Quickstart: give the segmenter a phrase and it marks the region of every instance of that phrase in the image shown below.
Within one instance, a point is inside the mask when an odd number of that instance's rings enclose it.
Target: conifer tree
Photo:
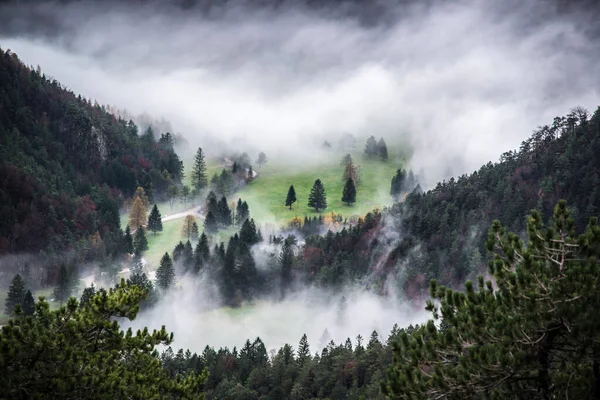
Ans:
[[[388,152],[386,144],[383,138],[380,138],[380,139],[377,145],[378,154],[379,156],[382,161],[387,161],[388,159]]]
[[[246,201],[242,201],[239,198],[236,210],[236,221],[238,225],[239,226],[243,225],[244,221],[249,218],[250,214],[249,213],[249,207]]]
[[[88,287],[84,288],[84,290],[80,298],[80,306],[85,306],[89,304],[90,300],[96,293],[96,289],[93,283]]]
[[[326,193],[323,185],[319,178],[314,183],[314,184],[309,195],[308,206],[314,208],[318,212],[327,208]]]
[[[217,216],[218,212],[218,200],[216,195],[214,191],[210,191],[207,197],[205,204],[207,214],[211,211],[215,217]]]
[[[184,248],[183,255],[182,253],[184,272],[186,273],[192,271],[194,266],[194,255],[193,248],[190,241],[188,240],[185,245]]]
[[[293,185],[290,185],[288,192],[286,197],[285,206],[288,206],[290,210],[292,209],[292,205],[297,201],[296,194],[295,190]]]
[[[68,300],[76,289],[77,284],[78,280],[77,272],[75,267],[68,268],[65,264],[61,264],[59,271],[58,278],[57,286],[53,292],[55,300],[59,301],[61,305]]]
[[[351,154],[348,153],[342,158],[340,162],[340,166],[346,167],[348,164],[353,163],[353,160]]]
[[[281,252],[279,256],[279,260],[281,275],[281,290],[282,296],[292,283],[292,269],[294,261],[294,255],[291,242],[290,244],[286,239],[283,244]]]
[[[264,152],[260,152],[258,156],[258,158],[256,162],[258,166],[262,168],[268,161],[266,154]]]
[[[216,218],[214,214],[210,211],[209,211],[206,216],[204,222],[204,232],[205,232],[210,235],[214,234],[218,232],[218,223]]]
[[[32,294],[30,290],[27,290],[27,291],[23,300],[22,309],[25,316],[31,316],[34,314],[35,310],[35,301]]]
[[[243,223],[242,218],[242,202],[241,198],[238,198],[238,201],[236,205],[235,214],[235,224],[236,226],[240,226]]]
[[[157,206],[157,204],[154,204],[149,216],[147,226],[149,230],[156,234],[156,232],[162,232],[163,228],[162,223],[162,218],[159,210]]]
[[[207,234],[203,232],[196,246],[194,254],[194,258],[195,272],[196,274],[204,267],[205,263],[209,261],[210,255],[210,251]]]
[[[534,210],[527,220],[527,244],[495,220],[489,232],[486,246],[494,255],[488,266],[495,282],[479,277],[476,284],[467,280],[464,293],[437,284],[435,280],[431,282],[430,293],[434,301],[428,301],[427,309],[434,319],[410,334],[403,332],[394,347],[394,361],[387,374],[388,380],[382,387],[384,394],[391,398],[530,398],[543,399],[566,398],[595,398],[599,397],[597,345],[600,334],[600,320],[589,317],[600,305],[600,288],[597,284],[600,266],[600,228],[595,217],[591,219],[584,233],[577,236],[565,202],[561,200],[555,208],[552,228],[544,227],[541,214]],[[439,329],[433,321],[442,319]]]
[[[137,230],[135,234],[134,241],[134,253],[141,257],[145,251],[149,249],[148,242],[146,236],[144,227],[140,226]]]
[[[251,165],[250,167],[249,165],[248,170],[247,177],[247,181],[252,181],[254,178],[254,173]]]
[[[350,178],[348,178],[344,187],[343,192],[342,198],[342,202],[345,202],[348,206],[351,204],[356,202],[356,188],[355,188],[353,180]]]
[[[206,188],[208,184],[206,173],[206,169],[205,158],[203,153],[202,148],[199,147],[195,156],[194,163],[191,176],[192,180],[192,185],[196,193],[200,194],[202,190]]]
[[[20,274],[14,276],[11,282],[7,296],[5,302],[5,314],[12,315],[14,311],[17,304],[23,305],[26,293],[25,283]]]
[[[195,220],[192,225],[192,233],[191,238],[193,241],[197,241],[199,236],[199,229],[197,224]]]
[[[250,246],[254,245],[260,241],[259,237],[254,220],[252,219],[248,219],[244,221],[244,222],[240,230],[240,240]]]
[[[404,189],[406,177],[406,171],[402,170],[403,169],[398,169],[395,176],[392,179],[391,185],[390,194],[395,201],[397,200]]]
[[[172,262],[177,263],[182,259],[185,248],[184,242],[180,241],[175,247],[172,253]]]
[[[161,259],[159,267],[156,272],[156,281],[159,288],[164,291],[168,290],[175,282],[175,274],[173,262],[171,258],[167,252],[166,252]]]
[[[188,200],[189,202],[191,192],[189,186],[185,185],[181,188],[180,197],[181,203],[185,206],[187,206]]]
[[[124,238],[123,237],[124,243],[124,249],[127,254],[132,254],[134,251],[134,245],[133,238],[131,234],[131,230],[129,225],[127,225],[125,229]]]
[[[378,155],[378,151],[377,142],[374,136],[370,136],[367,140],[364,152],[367,157],[370,158],[375,156]]]
[[[170,209],[172,210],[174,206],[175,202],[179,195],[179,189],[177,185],[172,185],[168,187],[167,192],[167,198],[169,202]]]
[[[232,224],[232,220],[231,211],[228,204],[225,196],[222,196],[218,204],[217,211],[217,216],[219,224],[224,227],[228,227]]]
[[[303,335],[299,343],[297,354],[298,354],[297,358],[298,364],[302,367],[308,360],[309,362],[311,357],[310,353],[310,349],[306,334],[303,334]]]
[[[36,318],[15,318],[0,330],[1,355],[0,372],[0,384],[3,398],[67,399],[202,398],[201,387],[207,375],[197,375],[191,371],[183,376],[173,375],[165,369],[158,355],[157,347],[168,346],[172,343],[173,335],[166,332],[165,328],[155,331],[142,329],[125,334],[119,321],[135,319],[147,291],[137,285],[128,285],[122,280],[116,289],[102,290],[88,301],[94,307],[81,307],[76,299],[70,299],[66,306],[53,311],[46,301],[40,300],[36,305]]]

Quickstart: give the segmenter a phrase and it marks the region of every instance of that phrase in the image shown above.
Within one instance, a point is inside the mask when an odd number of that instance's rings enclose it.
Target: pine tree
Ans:
[[[192,271],[194,266],[194,255],[193,248],[190,241],[188,240],[184,246],[184,250],[182,255],[184,271],[186,273]]]
[[[196,222],[194,221],[192,225],[192,233],[191,238],[193,241],[197,241],[199,236],[199,228]]]
[[[210,211],[209,211],[206,216],[204,222],[204,232],[205,232],[210,235],[214,234],[218,232],[218,223],[216,218],[214,214]]]
[[[242,202],[241,198],[238,198],[238,201],[236,205],[235,216],[235,224],[236,226],[240,226],[243,222],[242,217]]]
[[[205,158],[203,153],[202,148],[198,148],[195,158],[191,176],[192,180],[192,185],[196,193],[200,194],[199,193],[208,186],[208,183],[206,173],[206,169]]]
[[[148,242],[146,237],[145,230],[141,225],[137,230],[135,234],[134,241],[134,253],[141,257],[145,251],[149,249]]]
[[[161,231],[161,233],[163,229],[162,222],[162,218],[159,210],[156,203],[154,205],[150,214],[148,218],[148,222],[147,226],[149,230],[156,234],[156,232]]]
[[[133,238],[131,234],[131,230],[129,226],[130,225],[127,225],[125,230],[124,239],[124,247],[125,253],[130,254],[134,253],[134,245]]]
[[[189,186],[185,185],[181,188],[180,197],[181,203],[185,206],[187,206],[188,200],[189,202],[191,192]]]
[[[175,202],[179,195],[179,188],[175,185],[171,185],[167,190],[167,198],[169,202],[170,209],[172,210],[174,206]]]
[[[93,283],[90,286],[85,288],[80,298],[80,306],[85,306],[89,304],[90,300],[96,293],[96,289]]]
[[[262,168],[268,161],[266,154],[264,152],[260,152],[258,156],[258,158],[256,162],[258,166]]]
[[[426,307],[433,317],[427,324],[411,333],[402,332],[394,350],[394,361],[388,370],[386,383],[382,385],[382,391],[390,398],[530,398],[543,399],[566,398],[597,398],[600,394],[600,387],[596,385],[598,364],[596,343],[600,337],[600,320],[589,317],[600,305],[600,287],[596,284],[600,266],[597,261],[600,255],[600,227],[593,217],[582,235],[577,236],[565,202],[560,200],[554,211],[554,227],[544,228],[541,214],[534,210],[527,219],[527,244],[495,220],[488,234],[487,249],[495,254],[488,265],[495,282],[478,277],[477,284],[467,280],[464,291],[456,291],[432,281],[430,287],[431,300]],[[439,330],[434,320],[442,321]]]
[[[406,173],[403,169],[398,169],[395,176],[392,179],[391,185],[390,194],[395,201],[397,200],[404,189],[405,182],[406,178]]]
[[[367,157],[370,158],[375,156],[378,155],[378,149],[377,142],[374,136],[370,136],[367,140],[364,152]]]
[[[194,233],[193,231],[193,227],[196,222],[195,217],[192,215],[186,215],[184,219],[181,231],[181,236],[190,240],[192,237]]]
[[[239,168],[237,162],[234,162],[232,166],[232,173],[235,174],[238,172]]]
[[[24,315],[28,316],[32,316],[35,312],[35,301],[32,294],[30,290],[28,290],[25,295],[22,306],[23,311]]]
[[[226,227],[230,226],[232,223],[231,211],[228,204],[225,196],[222,196],[218,204],[217,209],[217,215],[218,221],[221,226]]]
[[[122,280],[118,286],[107,291],[102,289],[89,301],[94,307],[79,307],[77,299],[71,299],[65,307],[51,311],[49,303],[41,299],[36,305],[37,313],[34,318],[15,318],[0,330],[1,355],[0,374],[0,386],[3,398],[68,399],[194,398],[202,398],[201,386],[205,381],[205,375],[197,375],[191,371],[182,376],[168,372],[159,358],[158,348],[169,346],[174,338],[164,328],[157,330],[142,329],[125,334],[124,328],[118,324],[123,320],[134,320],[147,293],[144,289],[135,285],[128,285]]]
[[[5,302],[5,314],[12,315],[14,311],[17,304],[23,305],[26,293],[25,287],[25,283],[20,274],[16,274],[13,278],[9,287],[9,290]]]
[[[194,254],[194,260],[195,272],[196,274],[204,267],[205,263],[209,261],[210,255],[210,251],[208,243],[208,239],[207,235],[203,232],[196,246]]]
[[[260,241],[259,238],[254,220],[252,219],[248,219],[244,221],[240,230],[240,240],[250,246],[254,245]]]
[[[185,248],[184,242],[180,241],[175,247],[172,253],[172,262],[177,263],[182,259]]]
[[[290,210],[292,209],[292,205],[297,201],[295,190],[293,185],[290,185],[288,192],[286,197],[285,206],[288,206]]]
[[[132,274],[141,274],[143,271],[143,265],[142,258],[140,254],[134,254],[131,264],[130,270]]]
[[[310,353],[310,349],[306,334],[303,334],[303,335],[299,343],[297,354],[298,354],[297,359],[298,362],[301,367],[304,366],[307,361],[310,361],[311,356]]]
[[[388,159],[388,153],[386,144],[383,138],[380,138],[380,139],[377,145],[378,154],[381,160],[383,161],[387,161]]]
[[[207,197],[205,204],[206,211],[207,213],[212,212],[215,217],[217,216],[218,212],[218,200],[216,194],[212,191],[210,191]]]
[[[318,212],[327,208],[326,193],[323,185],[318,178],[314,183],[314,184],[309,195],[308,206],[314,208]]]
[[[129,226],[133,229],[137,229],[142,226],[146,223],[146,210],[143,205],[142,201],[138,196],[134,200],[130,213],[129,222]]]
[[[353,181],[350,177],[346,182],[346,183],[343,190],[342,201],[343,202],[347,203],[348,207],[351,204],[356,202],[356,189]]]
[[[175,275],[173,263],[167,251],[163,256],[160,262],[160,265],[156,272],[156,281],[159,288],[164,291],[168,290],[175,282]]]
[[[290,244],[286,239],[283,244],[281,252],[279,256],[279,260],[281,275],[281,289],[282,297],[292,283],[292,269],[294,261],[294,255],[291,242]]]
[[[237,203],[236,214],[236,221],[238,226],[241,226],[244,222],[245,220],[249,218],[250,214],[249,213],[249,207],[246,201],[242,202],[240,198]]]
[[[248,170],[247,177],[247,181],[252,181],[254,178],[254,173],[251,165],[250,167],[249,165]]]

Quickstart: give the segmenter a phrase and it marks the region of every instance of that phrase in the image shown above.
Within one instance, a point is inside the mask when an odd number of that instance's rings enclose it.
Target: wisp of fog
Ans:
[[[577,105],[594,108],[598,101],[598,77],[593,67],[598,53],[586,34],[586,26],[577,15],[556,16],[547,1],[501,2],[470,0],[451,2],[408,2],[378,1],[363,9],[375,14],[367,23],[341,6],[305,7],[296,2],[285,2],[278,7],[252,7],[252,2],[230,2],[210,12],[201,7],[184,9],[150,2],[135,7],[111,2],[82,2],[8,7],[3,10],[6,20],[0,36],[0,45],[17,53],[27,64],[40,64],[45,72],[86,97],[136,113],[146,112],[166,118],[195,145],[203,145],[211,136],[243,151],[262,150],[285,157],[307,158],[326,136],[338,137],[341,132],[350,132],[361,137],[372,134],[403,146],[410,142],[413,151],[412,168],[425,171],[428,184],[455,174],[469,172],[488,161],[496,161],[500,152],[516,148],[536,126],[547,123]],[[41,21],[52,29],[39,29]]]

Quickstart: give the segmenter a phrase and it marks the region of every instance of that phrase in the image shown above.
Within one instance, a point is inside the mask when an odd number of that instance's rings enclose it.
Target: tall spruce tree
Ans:
[[[192,180],[192,185],[196,194],[200,194],[202,190],[203,190],[208,186],[208,182],[207,178],[206,171],[205,157],[203,153],[202,148],[199,147],[197,151],[195,156],[194,163],[191,176]]]
[[[17,304],[23,305],[26,293],[25,283],[20,274],[14,276],[11,282],[7,296],[5,302],[5,314],[12,315],[14,311]]]
[[[405,186],[406,176],[407,178],[406,172],[402,169],[398,169],[395,176],[392,178],[391,185],[390,194],[395,201],[398,200]]]
[[[195,220],[192,225],[192,229],[191,240],[193,241],[197,241],[199,237],[199,228]]]
[[[207,234],[203,232],[196,246],[194,254],[194,258],[195,274],[199,273],[208,261],[210,257],[210,251]]]
[[[309,195],[308,206],[314,208],[318,212],[327,208],[326,193],[323,185],[320,179],[316,179]]]
[[[156,234],[156,232],[162,232],[163,228],[162,222],[162,218],[159,210],[157,206],[157,204],[154,204],[149,216],[147,225],[148,229],[149,230]]]
[[[249,165],[247,175],[247,181],[249,182],[253,180],[254,178],[254,172],[251,165],[250,167]]]
[[[290,185],[288,192],[286,197],[285,206],[289,207],[290,211],[292,209],[292,205],[297,201],[296,194],[295,190],[293,185]]]
[[[204,232],[205,232],[210,235],[217,233],[219,228],[218,226],[218,222],[213,212],[209,211],[206,216],[204,222]]]
[[[175,282],[175,272],[173,262],[167,251],[160,260],[160,265],[156,272],[156,282],[158,286],[161,290],[165,291],[172,287]]]
[[[139,256],[141,257],[145,251],[149,249],[148,242],[146,236],[144,227],[140,226],[137,230],[135,234],[134,241],[134,253]]]
[[[305,334],[304,333],[299,343],[297,354],[297,358],[298,364],[302,367],[308,361],[310,361],[311,356],[310,351],[310,347],[307,339],[307,335]]]
[[[342,202],[346,203],[348,206],[351,204],[356,202],[356,188],[355,188],[353,180],[350,178],[348,178],[344,187],[343,192],[342,198]]]
[[[383,138],[380,138],[380,139],[377,145],[377,151],[379,156],[382,161],[387,161],[388,159],[388,152],[386,144]]]
[[[124,249],[125,253],[130,254],[134,253],[134,245],[133,238],[131,234],[131,230],[129,225],[127,225],[125,229],[124,238],[123,236]]]
[[[222,196],[218,204],[217,209],[217,216],[219,224],[224,227],[229,227],[232,223],[232,218],[231,211],[228,204],[225,196]]]

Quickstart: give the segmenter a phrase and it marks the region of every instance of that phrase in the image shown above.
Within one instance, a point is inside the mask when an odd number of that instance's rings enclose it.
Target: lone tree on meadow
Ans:
[[[5,314],[12,315],[15,309],[18,304],[23,305],[26,293],[25,287],[25,283],[21,276],[22,275],[17,274],[12,280],[9,289],[5,302]]]
[[[378,149],[377,142],[374,136],[370,136],[367,140],[364,152],[367,157],[371,158],[378,155]]]
[[[326,193],[323,185],[320,179],[316,179],[309,195],[308,206],[314,208],[318,212],[327,208]]]
[[[285,204],[285,206],[289,207],[290,211],[292,208],[292,204],[296,202],[297,201],[296,194],[293,184],[289,188],[286,199]]]
[[[202,148],[199,147],[195,156],[194,163],[191,176],[192,180],[192,185],[196,194],[198,194],[204,189],[208,186],[208,182],[206,173],[206,169],[205,158],[203,153]]]
[[[387,161],[388,159],[388,152],[386,144],[383,138],[380,138],[380,139],[377,145],[377,148],[379,156],[382,161]]]
[[[181,231],[181,236],[186,237],[189,241],[193,236],[194,232],[193,231],[193,226],[196,222],[196,221],[193,215],[187,215],[184,219],[183,225]]]
[[[156,204],[153,207],[151,212],[148,218],[148,221],[147,228],[155,234],[157,234],[155,233],[163,230],[162,219],[160,212]]]
[[[353,180],[350,178],[348,178],[345,185],[343,190],[342,201],[343,202],[350,206],[351,204],[356,202],[356,189]]]
[[[159,267],[156,272],[156,281],[159,288],[163,290],[167,290],[174,284],[175,278],[175,274],[173,262],[167,251],[161,259]]]
[[[268,161],[266,154],[264,152],[260,152],[258,156],[258,158],[256,162],[259,167],[263,167]]]

